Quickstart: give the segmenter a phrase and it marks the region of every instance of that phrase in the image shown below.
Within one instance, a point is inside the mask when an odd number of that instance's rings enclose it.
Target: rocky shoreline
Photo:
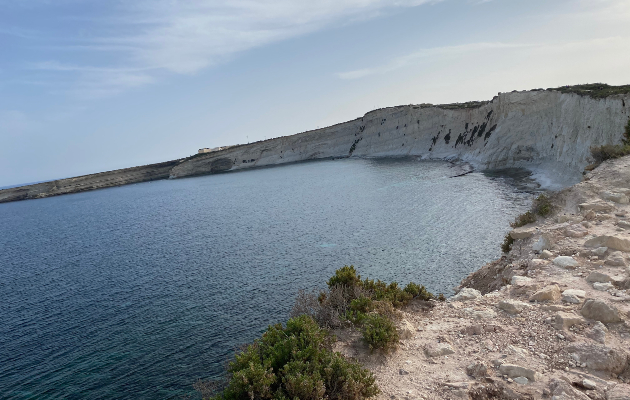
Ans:
[[[390,354],[371,353],[362,342],[360,334],[349,330],[336,331],[339,340],[335,350],[357,359],[374,372],[381,391],[379,399],[576,399],[630,400],[630,203],[630,156],[606,162],[584,176],[583,181],[554,195],[552,200],[556,208],[553,215],[510,232],[515,241],[509,254],[483,267],[463,280],[458,293],[446,302],[414,302],[404,310],[399,326],[402,339],[396,352]]]

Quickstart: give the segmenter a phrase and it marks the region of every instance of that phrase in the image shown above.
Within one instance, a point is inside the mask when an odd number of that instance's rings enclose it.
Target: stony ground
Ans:
[[[501,259],[487,265],[463,280],[459,293],[446,302],[415,302],[403,311],[399,327],[402,339],[397,350],[391,354],[371,353],[362,342],[358,332],[340,331],[337,350],[361,361],[374,372],[382,392],[378,399],[583,399],[630,400],[630,203],[630,156],[606,163],[586,175],[583,182],[555,195],[556,212],[551,216],[510,232],[516,240],[510,253]]]

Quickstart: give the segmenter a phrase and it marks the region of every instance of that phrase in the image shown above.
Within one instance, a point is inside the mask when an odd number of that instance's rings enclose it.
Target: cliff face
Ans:
[[[549,91],[527,91],[501,94],[486,104],[472,108],[452,108],[417,106],[412,105],[381,109],[367,113],[363,118],[321,129],[238,147],[187,160],[171,170],[171,178],[211,173],[222,170],[233,170],[313,159],[351,156],[378,157],[413,155],[428,159],[461,159],[483,169],[508,167],[549,168],[579,175],[589,162],[590,146],[618,143],[622,138],[624,127],[630,115],[630,95],[621,95],[600,99]]]
[[[387,108],[369,112],[364,117],[325,128],[245,145],[234,146],[227,149],[164,163],[113,171],[10,189],[0,190],[0,202],[44,197],[158,179],[184,177],[323,158],[419,156],[425,159],[459,159],[470,163],[480,169],[515,167],[549,170],[556,177],[563,176],[565,184],[575,183],[589,160],[591,146],[620,143],[630,112],[630,94],[619,94],[600,99],[555,91],[526,91],[501,94],[488,102],[464,105],[440,106],[412,105]]]

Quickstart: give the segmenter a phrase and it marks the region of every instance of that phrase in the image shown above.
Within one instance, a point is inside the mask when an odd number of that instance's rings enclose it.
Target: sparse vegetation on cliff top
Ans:
[[[630,85],[613,86],[602,83],[595,83],[593,84],[588,84],[565,86],[554,88],[548,88],[547,91],[558,91],[564,93],[572,93],[584,96],[589,96],[595,98],[605,98],[613,95],[622,94],[630,94]]]

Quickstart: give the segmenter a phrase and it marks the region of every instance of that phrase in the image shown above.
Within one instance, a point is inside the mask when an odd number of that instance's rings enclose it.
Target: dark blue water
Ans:
[[[285,321],[297,289],[321,286],[336,268],[353,263],[364,276],[405,283],[411,280],[425,284],[431,291],[448,293],[465,275],[500,255],[499,245],[513,217],[523,211],[530,198],[500,176],[475,173],[454,179],[448,163],[391,160],[341,160],[316,162],[180,180],[147,183],[39,200],[0,204],[0,397],[15,399],[59,399],[176,398],[190,392],[194,380],[220,375],[223,363],[237,345],[254,340],[268,324]]]

